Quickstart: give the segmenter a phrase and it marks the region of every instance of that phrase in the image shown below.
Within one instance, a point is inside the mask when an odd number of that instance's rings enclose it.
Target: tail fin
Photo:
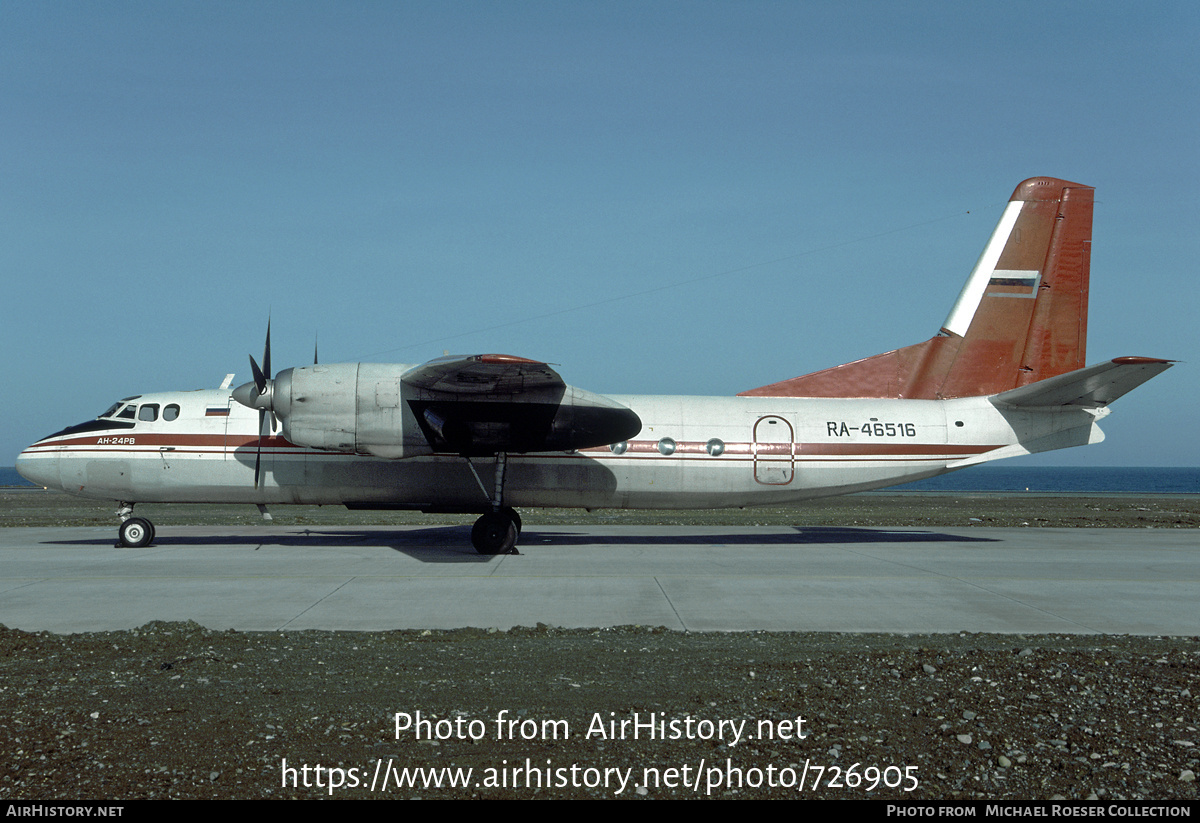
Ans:
[[[931,399],[992,395],[1082,368],[1085,364],[1087,315],[1094,188],[1053,178],[1033,178],[1018,184],[999,222],[939,334],[926,342],[740,393],[744,396],[855,397]]]

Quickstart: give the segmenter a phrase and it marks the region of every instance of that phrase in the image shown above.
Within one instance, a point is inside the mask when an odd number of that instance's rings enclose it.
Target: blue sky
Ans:
[[[1088,360],[1144,354],[1186,361],[1115,404],[1105,444],[1034,458],[1041,465],[1198,465],[1200,212],[1197,149],[1200,144],[1200,13],[1195,3],[1017,2],[1002,3],[748,2],[45,3],[10,0],[0,5],[0,269],[5,287],[3,386],[7,412],[0,434],[0,466],[38,437],[101,412],[116,398],[147,391],[215,387],[230,370],[249,380],[247,354],[258,356],[270,312],[275,368],[308,363],[318,333],[322,360],[418,362],[449,352],[502,352],[553,361],[568,382],[598,393],[728,394],[926,339],[937,331],[1016,183],[1048,174],[1097,187]]]

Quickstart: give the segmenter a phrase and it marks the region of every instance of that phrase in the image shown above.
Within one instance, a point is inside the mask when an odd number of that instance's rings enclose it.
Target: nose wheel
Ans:
[[[153,542],[155,535],[155,528],[151,522],[143,518],[130,517],[119,525],[118,534],[118,546],[128,548],[139,548],[148,546]]]

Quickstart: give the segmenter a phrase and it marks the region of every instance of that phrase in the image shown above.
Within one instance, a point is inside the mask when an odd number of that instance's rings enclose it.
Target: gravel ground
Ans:
[[[786,633],[684,634],[640,627],[585,631],[548,628],[369,633],[317,632],[269,633],[214,632],[192,623],[153,623],[138,630],[71,636],[0,630],[3,767],[0,791],[7,799],[271,798],[327,796],[335,781],[334,797],[785,797],[951,799],[1195,799],[1200,640],[1169,638],[962,635],[906,636]],[[367,788],[377,765],[473,769],[467,788]],[[599,735],[596,727],[636,717],[667,721],[667,740]],[[526,759],[541,772],[544,785],[529,787]],[[430,724],[419,741],[411,727],[418,714]],[[808,764],[805,788],[765,784],[795,783]],[[731,768],[741,770],[742,785],[730,787]],[[297,771],[285,786],[283,763]],[[664,783],[647,787],[647,769]],[[763,739],[769,726],[781,739]]]
[[[973,635],[906,636],[799,633],[685,634],[649,627],[567,631],[543,626],[510,630],[218,633],[192,623],[153,623],[134,631],[64,636],[0,628],[0,794],[11,800],[182,798],[387,797],[789,797],[947,799],[1197,799],[1200,638]],[[879,496],[827,501],[824,508],[735,514],[739,522],[877,525],[1137,525],[1195,528],[1199,506],[1196,498],[1064,498],[969,495]],[[0,496],[0,522],[14,525],[39,516],[64,525],[79,522],[32,493]],[[472,770],[465,787],[396,786],[405,768]],[[645,724],[634,739],[634,720],[663,722],[667,739],[653,739]],[[391,776],[387,788],[369,788],[378,769]],[[560,522],[558,513],[536,513],[527,522]],[[336,510],[289,515],[333,517]]]

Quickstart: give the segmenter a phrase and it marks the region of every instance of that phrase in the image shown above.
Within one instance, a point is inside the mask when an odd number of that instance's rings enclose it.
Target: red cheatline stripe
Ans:
[[[801,444],[797,454],[801,456],[814,455],[856,455],[893,454],[898,455],[927,454],[931,453],[953,455],[966,455],[983,453],[999,447],[995,445],[957,445],[935,444],[879,443],[844,444],[828,443],[826,444]]]
[[[260,438],[254,435],[192,434],[156,434],[139,433],[135,434],[102,434],[56,440],[45,440],[31,445],[28,449],[55,449],[61,447],[104,447],[110,445],[149,447],[169,446],[179,448],[207,448],[236,447],[256,444]],[[262,438],[262,447],[297,449],[301,448],[279,436],[267,436]],[[124,441],[115,443],[105,443],[112,440]]]
[[[677,443],[676,453],[664,459],[697,459],[687,455],[695,455],[706,461],[739,461],[767,459],[809,461],[843,458],[868,459],[938,460],[978,454],[1000,448],[1002,444],[966,445],[900,443],[848,443],[796,444],[790,456],[786,444],[756,444],[741,443],[727,444],[723,456],[709,457],[704,442]],[[80,437],[34,444],[26,452],[70,453],[144,454],[162,448],[168,448],[177,453],[219,453],[258,447],[259,438],[252,436],[192,435],[113,435]],[[607,459],[641,459],[658,455],[657,441],[630,443],[626,454],[615,455],[606,447],[589,448],[576,453],[532,453],[531,458],[569,458],[579,455]],[[327,456],[331,453],[299,447],[278,436],[262,437],[261,448],[267,453]],[[102,443],[106,439],[134,440],[134,442]]]
[[[817,455],[843,455],[847,456],[868,455],[969,455],[983,453],[1000,447],[1001,444],[976,445],[923,444],[918,443],[796,443],[790,453],[799,458]],[[726,443],[725,454],[789,455],[788,444],[758,444],[740,443]],[[630,441],[626,454],[658,453],[658,441]],[[706,453],[706,442],[677,442],[676,453]],[[584,453],[600,455],[611,452],[607,446],[580,450]]]

